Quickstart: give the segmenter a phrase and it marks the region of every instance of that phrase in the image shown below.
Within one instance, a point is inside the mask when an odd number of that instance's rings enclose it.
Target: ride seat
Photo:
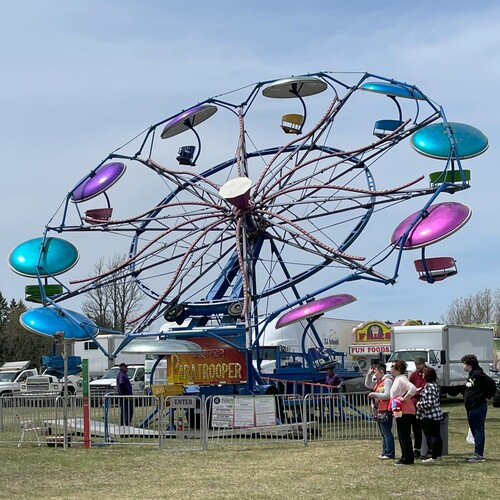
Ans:
[[[100,208],[87,210],[83,219],[86,222],[90,224],[96,224],[110,220],[112,215],[113,209],[108,207],[109,208]]]
[[[285,133],[290,134],[300,134],[301,132],[304,119],[304,116],[299,114],[286,114],[282,116],[282,120],[281,127]]]
[[[456,275],[458,271],[454,257],[436,257],[434,258],[429,258],[425,259],[425,266],[424,263],[424,259],[415,260],[414,263],[416,269],[419,274],[419,279],[423,281],[427,281],[428,283],[432,283],[436,281],[441,281],[449,277]]]
[[[433,172],[429,174],[429,178],[430,186],[434,187],[441,184],[446,183],[462,184],[464,181],[468,185],[471,178],[470,170],[462,170],[463,176],[463,180],[460,171],[456,170],[452,170],[444,172],[442,171],[437,172]]]
[[[379,138],[383,138],[393,132],[404,123],[400,120],[384,119],[376,121],[374,126],[373,135]]]

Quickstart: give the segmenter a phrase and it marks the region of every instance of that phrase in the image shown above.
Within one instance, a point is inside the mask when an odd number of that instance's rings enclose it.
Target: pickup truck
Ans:
[[[45,370],[42,374],[28,377],[25,382],[21,383],[20,390],[22,394],[39,395],[64,395],[64,379],[57,370],[50,368]],[[67,388],[68,386],[68,395],[82,394],[83,390],[83,381],[81,375],[68,375]]]
[[[20,394],[21,390],[21,385],[28,377],[37,375],[38,373],[37,369],[33,368],[33,369],[28,368],[30,361],[21,361],[19,362],[6,362],[0,369],[0,396],[11,396]]]
[[[22,394],[38,395],[64,395],[64,358],[61,356],[42,356],[42,364],[46,367],[41,375],[36,374],[27,378],[20,386],[20,390]],[[67,361],[67,386],[69,395],[82,394],[83,390],[83,381],[81,373],[81,358],[78,356],[68,356]]]
[[[104,377],[92,381],[89,385],[91,398],[98,398],[110,393],[115,395],[116,391],[116,380],[119,370],[119,366],[114,366],[107,371],[103,376]],[[145,369],[144,365],[128,365],[128,370],[127,374],[131,382],[134,395],[145,395]]]

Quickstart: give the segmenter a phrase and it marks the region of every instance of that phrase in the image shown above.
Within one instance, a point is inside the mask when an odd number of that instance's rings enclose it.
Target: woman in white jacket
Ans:
[[[393,415],[396,417],[397,431],[402,454],[401,459],[393,463],[398,466],[409,465],[414,465],[414,453],[411,435],[411,430],[412,424],[415,418],[416,409],[411,399],[416,392],[416,387],[408,379],[405,374],[406,373],[407,365],[405,361],[401,359],[397,359],[392,363],[391,372],[394,377],[394,381],[390,391],[391,401],[390,408],[393,409]]]

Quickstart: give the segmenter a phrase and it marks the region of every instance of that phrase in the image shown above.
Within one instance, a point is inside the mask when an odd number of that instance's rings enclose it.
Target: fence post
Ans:
[[[307,402],[308,395],[306,395],[303,399],[302,419],[303,427],[303,436],[304,446],[308,448],[308,431],[307,426],[308,428],[307,421],[307,406],[308,400]]]
[[[83,386],[83,399],[82,403],[84,426],[84,449],[90,449],[91,445],[90,430],[90,418],[89,395],[89,378],[88,363],[88,359],[83,359],[82,362]]]
[[[104,398],[104,442],[109,444],[110,441],[109,436],[109,423],[108,419],[109,405],[110,404],[109,397],[108,395],[105,395]]]
[[[164,415],[166,405],[165,404],[165,397],[163,396],[155,397],[157,402],[158,412],[158,421],[159,443],[159,450],[162,451],[164,450],[164,434],[165,432]]]
[[[200,427],[202,447],[203,451],[208,449],[208,427],[207,416],[205,395],[202,395],[201,399],[200,416]]]

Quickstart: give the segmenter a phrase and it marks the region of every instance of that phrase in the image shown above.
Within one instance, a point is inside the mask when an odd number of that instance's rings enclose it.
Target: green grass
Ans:
[[[307,448],[297,444],[219,447],[207,451],[181,452],[161,451],[145,446],[104,447],[87,450],[77,447],[66,450],[32,446],[0,446],[1,498],[111,498],[268,499],[295,498],[377,499],[417,497],[451,499],[466,498],[497,499],[499,495],[500,463],[500,408],[489,407],[487,420],[486,463],[466,464],[463,459],[474,450],[466,443],[467,425],[463,404],[457,399],[442,404],[450,412],[449,431],[449,454],[438,464],[417,464],[413,467],[395,468],[392,463],[377,461],[380,448],[379,440],[320,442],[311,442]]]

